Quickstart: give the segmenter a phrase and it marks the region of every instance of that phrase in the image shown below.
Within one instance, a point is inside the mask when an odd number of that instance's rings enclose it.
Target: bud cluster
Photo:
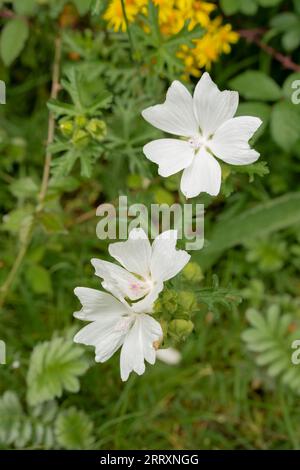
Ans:
[[[172,289],[165,289],[155,304],[153,314],[161,324],[163,331],[163,343],[160,347],[168,347],[186,339],[192,332],[194,328],[194,324],[192,319],[198,307],[197,299],[194,293],[186,290],[176,291]]]
[[[76,147],[84,147],[93,140],[100,142],[105,138],[107,131],[106,124],[103,120],[96,118],[89,119],[83,115],[79,115],[72,119],[65,117],[60,120],[59,125],[60,130],[64,137],[68,138]]]

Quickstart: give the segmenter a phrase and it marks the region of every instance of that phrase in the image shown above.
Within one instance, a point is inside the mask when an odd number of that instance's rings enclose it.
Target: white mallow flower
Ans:
[[[143,151],[149,160],[159,165],[158,173],[165,178],[183,170],[181,181],[181,191],[188,198],[194,197],[203,191],[214,196],[219,193],[221,182],[221,168],[215,156],[227,163],[235,165],[246,165],[255,162],[259,157],[259,153],[250,148],[248,141],[263,122],[258,118],[249,116],[234,117],[238,106],[238,93],[234,91],[220,91],[207,72],[204,73],[196,86],[193,97],[185,87],[178,81],[174,81],[168,90],[165,102],[145,109],[142,113],[144,119],[160,130],[182,137],[182,139],[160,139],[152,141],[144,146]]]
[[[177,350],[171,347],[170,348],[162,349],[158,349],[156,352],[156,357],[161,361],[167,364],[168,365],[175,365],[179,364],[182,358],[181,353]]]
[[[77,333],[74,338],[75,342],[87,345],[91,345],[95,347],[95,358],[96,362],[106,362],[121,346],[120,364],[121,377],[123,381],[127,380],[131,372],[134,371],[140,375],[144,373],[145,369],[145,360],[151,364],[154,364],[156,359],[156,349],[163,336],[162,328],[158,322],[148,314],[140,312],[136,312],[134,306],[130,306],[126,301],[121,301],[117,299],[110,294],[93,289],[81,287],[77,287],[74,291],[82,304],[82,308],[79,312],[75,312],[74,316],[81,320],[86,320],[91,322]]]
[[[190,256],[185,250],[176,250],[177,234],[177,230],[172,230],[166,231],[156,237],[151,246],[148,238],[143,229],[137,228],[130,231],[128,241],[114,243],[109,245],[109,252],[122,266],[109,262],[98,259],[92,259],[91,261],[95,269],[95,274],[103,279],[102,285],[104,289],[110,292],[119,299],[128,299],[134,306],[136,312],[152,312],[153,304],[163,288],[163,283],[178,274],[189,261]]]

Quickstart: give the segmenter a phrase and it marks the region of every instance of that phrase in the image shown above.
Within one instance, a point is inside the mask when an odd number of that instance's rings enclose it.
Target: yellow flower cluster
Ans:
[[[178,57],[184,62],[186,75],[200,76],[202,68],[210,69],[212,63],[218,60],[219,56],[223,53],[229,53],[231,49],[231,44],[238,42],[238,34],[233,31],[230,24],[223,24],[221,17],[215,15],[216,4],[200,0],[153,0],[154,4],[159,7],[159,20],[161,33],[166,36],[171,36],[179,32],[182,28],[185,22],[189,20],[189,28],[193,29],[196,25],[200,25],[204,29],[205,33],[198,39],[194,40],[195,46],[191,48],[183,44],[178,52]],[[126,31],[126,24],[123,12],[121,0],[111,0],[108,7],[104,13],[104,19],[108,22],[108,26],[116,31]],[[148,0],[124,0],[127,18],[129,23],[135,21],[139,13],[147,14],[147,8]]]

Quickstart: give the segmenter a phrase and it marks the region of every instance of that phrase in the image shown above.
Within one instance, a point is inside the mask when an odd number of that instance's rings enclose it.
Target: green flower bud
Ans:
[[[157,299],[154,304],[153,311],[153,315],[156,315],[162,312],[162,303],[160,299]]]
[[[77,129],[74,133],[72,139],[72,143],[76,146],[84,146],[88,143],[89,139],[89,134],[85,131],[81,129]]]
[[[178,297],[177,293],[173,290],[165,290],[162,295],[161,301],[162,309],[163,313],[170,314],[172,314],[171,315],[175,313],[178,307]]]
[[[190,291],[179,291],[178,296],[178,301],[180,306],[183,310],[187,311],[187,313],[191,315],[193,312],[197,307],[197,299],[194,293]]]
[[[91,119],[88,123],[85,128],[90,134],[93,138],[99,141],[102,141],[106,135],[107,131],[106,123],[102,120],[98,119]]]
[[[203,274],[201,268],[197,263],[193,262],[189,262],[185,267],[183,270],[183,276],[188,280],[194,282],[200,282],[203,278]]]
[[[65,137],[70,137],[73,133],[74,129],[74,125],[72,120],[63,120],[65,121],[61,121],[59,125],[60,130]]]
[[[83,115],[79,115],[75,117],[75,121],[76,125],[80,128],[84,128],[82,127],[86,126],[87,122],[87,118]]]
[[[169,326],[168,333],[172,336],[177,340],[183,340],[193,331],[194,327],[194,326],[193,322],[189,320],[179,319],[175,319],[170,322]]]

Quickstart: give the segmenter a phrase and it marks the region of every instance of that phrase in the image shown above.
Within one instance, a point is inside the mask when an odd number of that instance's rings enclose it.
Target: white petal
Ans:
[[[107,317],[98,321],[90,323],[79,331],[74,338],[74,342],[86,345],[94,346],[96,350],[95,353],[97,362],[103,362],[109,359],[122,344],[127,332],[116,328],[118,321],[113,317],[109,318]]]
[[[159,165],[158,174],[164,177],[167,177],[176,173],[190,165],[194,156],[194,151],[188,142],[176,139],[158,139],[150,142],[144,146],[143,151],[147,158],[151,161]]]
[[[202,148],[195,157],[191,165],[183,171],[181,182],[181,191],[188,199],[197,196],[202,192],[206,192],[211,195],[215,196],[219,193],[221,182],[221,168],[216,159],[203,148]]]
[[[146,278],[150,275],[149,271],[151,251],[151,245],[145,233],[142,229],[135,229],[131,231],[128,241],[114,243],[109,245],[109,254],[113,257],[127,270],[131,272],[142,276]]]
[[[95,269],[95,274],[105,280],[102,283],[103,288],[107,290],[120,299],[127,297],[132,300],[136,300],[145,296],[149,291],[149,286],[138,278],[123,268],[112,263],[97,259],[92,259],[91,262]]]
[[[217,157],[228,163],[236,165],[245,165],[255,162],[259,157],[259,153],[256,151],[250,148],[248,141],[263,122],[257,117],[244,116],[236,117],[225,122],[215,133],[209,144],[212,151]]]
[[[235,115],[238,105],[239,97],[237,92],[233,91],[220,91],[215,83],[211,79],[209,74],[205,72],[200,79],[195,89],[193,98],[194,112],[199,124],[201,130],[206,137],[214,133],[217,128],[227,120],[231,118]]]
[[[157,281],[154,285],[150,291],[143,299],[136,302],[131,305],[133,311],[134,311],[138,313],[152,313],[153,311],[153,307],[154,303],[157,299],[160,293],[163,289],[163,282],[159,281]]]
[[[101,320],[108,315],[111,319],[113,317],[116,319],[128,312],[125,306],[111,295],[110,294],[93,289],[82,287],[77,287],[74,291],[75,294],[79,299],[82,305],[82,311],[74,313],[74,316],[79,319],[92,321],[97,320]]]
[[[153,279],[157,280],[166,281],[177,275],[189,261],[190,256],[185,250],[176,250],[177,234],[177,230],[168,230],[157,236],[153,243],[152,247],[151,270]]]
[[[145,314],[138,314],[135,322],[131,329],[128,333],[126,337],[121,351],[120,360],[121,377],[124,382],[128,379],[130,373],[133,371],[140,375],[144,373],[145,369],[145,360],[152,364],[155,364],[156,355],[153,343],[160,340],[163,334],[160,324],[150,316]]]
[[[180,352],[173,348],[167,348],[165,349],[160,349],[156,351],[156,357],[161,361],[169,365],[176,365],[180,362],[182,357]]]
[[[188,137],[198,133],[198,125],[193,110],[193,100],[187,89],[178,81],[174,81],[168,89],[165,102],[161,104],[150,107],[141,112],[144,119],[154,126],[166,132],[177,135]]]

